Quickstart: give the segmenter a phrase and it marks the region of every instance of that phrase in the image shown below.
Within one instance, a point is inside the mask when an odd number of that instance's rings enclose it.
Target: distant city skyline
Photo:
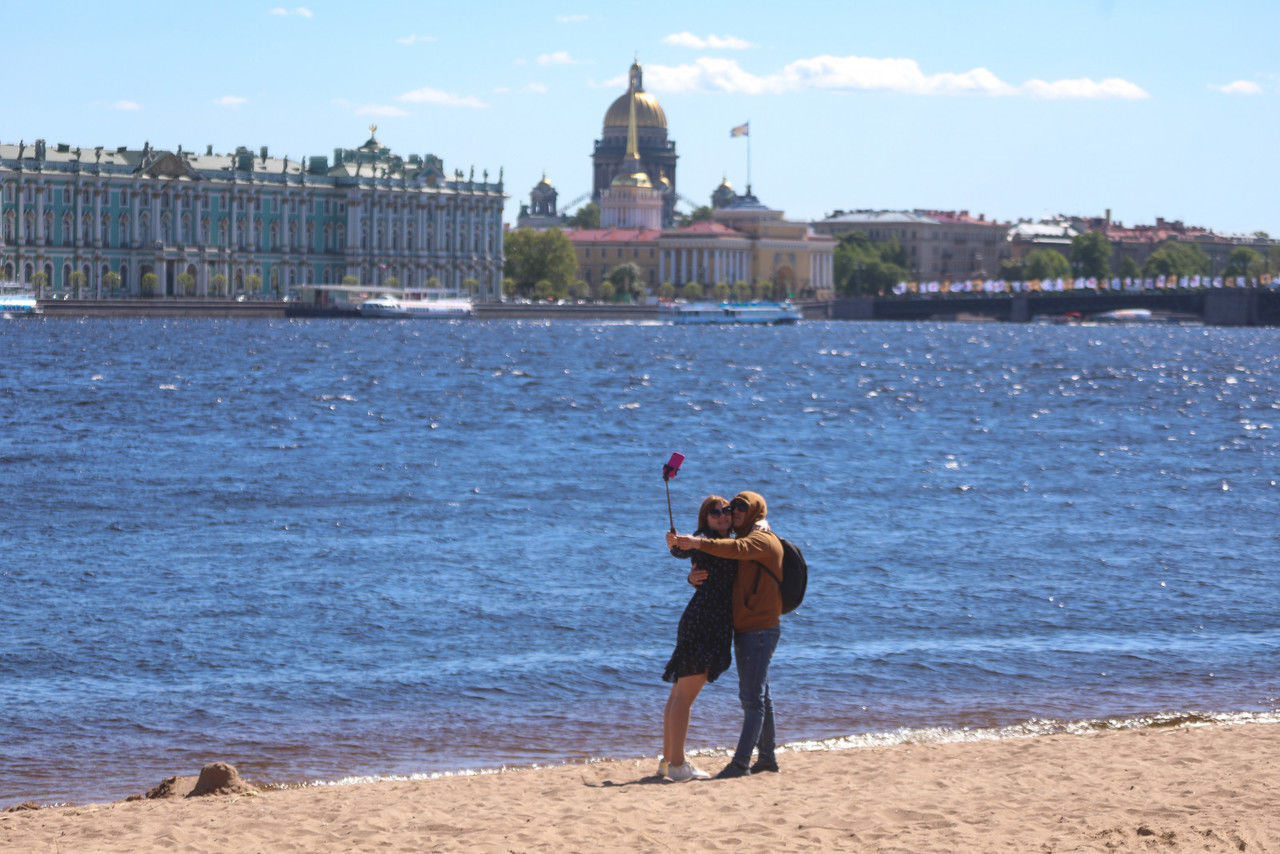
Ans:
[[[544,171],[566,204],[591,190],[591,152],[606,108],[626,87],[627,67],[638,56],[646,89],[661,101],[680,160],[679,193],[702,205],[724,176],[739,190],[746,184],[746,138],[731,138],[730,129],[750,121],[753,190],[793,220],[816,220],[837,209],[947,209],[998,219],[1110,213],[1125,224],[1152,223],[1159,217],[1228,232],[1279,235],[1280,53],[1273,43],[1280,7],[1269,3],[1126,2],[1107,0],[1070,7],[1032,2],[932,3],[915,2],[669,3],[604,8],[580,2],[433,4],[401,2],[283,4],[235,0],[214,6],[179,6],[142,0],[123,14],[116,9],[55,0],[46,4],[6,4],[6,52],[11,78],[0,142],[142,147],[229,152],[241,145],[296,159],[360,145],[376,122],[378,139],[398,154],[436,154],[448,169],[504,171],[509,223]]]

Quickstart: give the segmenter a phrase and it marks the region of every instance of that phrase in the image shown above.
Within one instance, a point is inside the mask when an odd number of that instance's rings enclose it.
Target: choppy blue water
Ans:
[[[691,528],[699,499],[752,487],[767,496],[774,528],[803,545],[812,570],[809,599],[785,621],[772,677],[781,739],[788,741],[1121,720],[1157,715],[1273,713],[1279,705],[1280,332],[1270,329],[814,323],[773,330],[586,323],[46,319],[0,324],[0,802],[110,800],[224,759],[258,782],[420,773],[607,756],[657,756],[666,686],[659,680],[688,591],[684,564],[666,555],[662,464],[674,449],[689,456],[671,491],[679,528]],[[732,672],[695,704],[691,748],[730,748],[740,720]]]

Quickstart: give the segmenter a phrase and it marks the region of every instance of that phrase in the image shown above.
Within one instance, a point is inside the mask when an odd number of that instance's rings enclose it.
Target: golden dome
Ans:
[[[648,189],[652,189],[652,184],[647,174],[638,170],[630,174],[621,172],[615,176],[611,182],[611,186],[616,187],[636,187]]]
[[[544,188],[551,189],[554,187],[551,183],[547,178],[545,172],[544,172],[541,179],[535,187],[535,189],[540,188]]]
[[[629,69],[629,81],[627,91],[616,99],[607,110],[604,120],[604,129],[628,127],[631,108],[634,103],[636,126],[666,129],[667,125],[665,114],[656,98],[646,93],[643,88],[642,69],[637,59]]]
[[[644,91],[638,91],[634,93],[635,99],[637,127],[645,127],[667,129],[666,115],[656,99]],[[628,91],[615,100],[606,113],[604,120],[604,128],[626,128],[628,124],[629,98],[633,93]]]

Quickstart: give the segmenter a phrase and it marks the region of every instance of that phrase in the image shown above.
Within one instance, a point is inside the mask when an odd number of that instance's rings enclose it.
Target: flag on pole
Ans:
[[[747,122],[732,128],[730,133],[731,137],[749,136],[749,122]]]

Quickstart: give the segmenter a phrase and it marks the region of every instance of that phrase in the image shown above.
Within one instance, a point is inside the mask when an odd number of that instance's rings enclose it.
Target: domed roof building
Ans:
[[[530,194],[530,203],[521,205],[517,221],[517,228],[531,227],[540,229],[559,225],[561,220],[557,210],[558,191],[554,188],[544,172],[540,181],[535,185]]]
[[[602,136],[594,143],[592,200],[600,203],[603,192],[611,187],[615,178],[625,172],[629,181],[641,173],[647,178],[649,185],[662,193],[662,223],[673,223],[676,200],[676,160],[675,144],[668,139],[667,119],[661,106],[655,97],[643,90],[641,65],[636,60],[630,68],[628,90],[611,103],[604,116]],[[634,160],[627,157],[629,129],[634,113],[635,143],[639,169]]]
[[[611,180],[609,188],[600,193],[601,225],[606,228],[628,228],[657,229],[662,226],[663,205],[665,201],[664,190],[667,196],[671,195],[664,174],[656,185],[644,170],[638,148],[637,99],[633,98],[628,105],[629,116],[626,149],[620,169]]]

